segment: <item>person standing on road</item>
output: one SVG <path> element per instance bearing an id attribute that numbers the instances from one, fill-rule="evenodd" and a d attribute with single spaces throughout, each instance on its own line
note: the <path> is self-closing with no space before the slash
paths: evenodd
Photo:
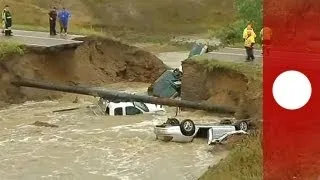
<path id="1" fill-rule="evenodd" d="M 2 11 L 2 15 L 1 13 L 2 19 L 2 33 L 6 32 L 4 31 L 5 29 L 5 22 L 4 18 L 5 14 L 4 15 L 5 11 L 6 8 L 5 7 Z"/>
<path id="2" fill-rule="evenodd" d="M 64 30 L 64 35 L 67 35 L 68 27 L 69 19 L 71 18 L 71 14 L 63 7 L 63 8 L 58 14 L 58 16 L 60 24 L 60 34 L 61 32 L 61 35 Z"/>
<path id="3" fill-rule="evenodd" d="M 272 32 L 271 28 L 267 27 L 263 27 L 260 32 L 260 37 L 262 41 L 262 44 L 263 54 L 268 55 L 269 55 L 270 51 L 270 47 L 272 38 Z"/>
<path id="4" fill-rule="evenodd" d="M 53 7 L 48 14 L 49 16 L 50 31 L 50 35 L 57 35 L 56 30 L 56 26 L 57 12 L 56 7 Z"/>
<path id="5" fill-rule="evenodd" d="M 4 25 L 4 30 L 5 36 L 12 36 L 12 32 L 11 30 L 12 24 L 12 16 L 10 10 L 9 12 L 9 7 L 10 6 L 6 5 L 2 13 L 2 18 Z"/>
<path id="6" fill-rule="evenodd" d="M 255 58 L 253 52 L 253 50 L 255 42 L 255 38 L 253 34 L 252 30 L 248 30 L 247 33 L 247 37 L 246 37 L 244 45 L 246 50 L 247 57 L 246 62 L 253 61 Z"/>

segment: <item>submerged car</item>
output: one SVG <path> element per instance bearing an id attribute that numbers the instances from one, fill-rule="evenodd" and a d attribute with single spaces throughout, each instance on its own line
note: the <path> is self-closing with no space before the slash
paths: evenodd
<path id="1" fill-rule="evenodd" d="M 180 96 L 181 88 L 181 83 L 182 71 L 178 68 L 176 69 L 170 69 L 165 71 L 148 89 L 148 95 L 158 97 L 174 98 Z"/>
<path id="2" fill-rule="evenodd" d="M 148 89 L 148 95 L 158 97 L 171 98 L 175 98 L 180 96 L 181 92 L 181 80 L 183 73 L 182 66 L 178 67 L 180 68 L 173 69 L 169 69 L 163 72 L 156 81 L 154 81 Z M 199 56 L 208 52 L 208 46 L 205 44 L 199 43 L 195 43 L 192 48 L 189 54 L 188 58 L 196 56 Z"/>
<path id="3" fill-rule="evenodd" d="M 196 43 L 193 45 L 188 57 L 189 58 L 196 56 L 200 56 L 204 54 L 209 52 L 208 45 L 200 43 Z"/>
<path id="4" fill-rule="evenodd" d="M 224 120 L 220 125 L 214 124 L 195 124 L 192 120 L 188 119 L 181 121 L 181 124 L 178 119 L 173 118 L 169 118 L 165 124 L 159 125 L 155 127 L 154 132 L 156 134 L 156 138 L 164 141 L 185 142 L 192 142 L 195 137 L 200 136 L 206 136 L 208 139 L 208 144 L 212 144 L 221 142 L 227 137 L 233 134 L 246 134 L 249 128 L 249 124 L 250 120 L 242 120 L 234 122 Z"/>
<path id="5" fill-rule="evenodd" d="M 145 114 L 161 112 L 165 112 L 165 109 L 161 106 L 163 105 L 158 105 L 146 103 L 138 102 L 123 102 L 119 101 L 119 102 L 114 101 L 110 101 L 103 98 L 100 98 L 98 104 L 98 105 L 106 115 L 115 116 L 135 115 L 141 114 Z"/>

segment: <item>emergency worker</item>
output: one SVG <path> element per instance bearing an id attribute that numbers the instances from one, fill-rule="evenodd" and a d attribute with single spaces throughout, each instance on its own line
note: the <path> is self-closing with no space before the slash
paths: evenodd
<path id="1" fill-rule="evenodd" d="M 247 57 L 246 62 L 253 61 L 255 58 L 253 52 L 253 50 L 255 42 L 255 38 L 252 30 L 248 30 L 247 32 L 247 36 L 245 40 L 244 45 L 246 51 Z"/>
<path id="2" fill-rule="evenodd" d="M 263 27 L 260 32 L 260 37 L 262 41 L 262 46 L 264 54 L 269 55 L 270 51 L 270 47 L 272 39 L 272 32 L 271 28 L 267 27 Z"/>
<path id="3" fill-rule="evenodd" d="M 12 16 L 8 5 L 6 5 L 2 13 L 2 18 L 4 25 L 4 32 L 5 36 L 12 36 L 12 29 L 11 31 L 12 23 Z"/>

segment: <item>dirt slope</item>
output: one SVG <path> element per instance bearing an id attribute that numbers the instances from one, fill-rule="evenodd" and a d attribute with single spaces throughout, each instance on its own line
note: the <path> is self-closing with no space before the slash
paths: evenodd
<path id="1" fill-rule="evenodd" d="M 233 0 L 227 0 L 223 1 L 217 0 L 143 0 L 134 1 L 130 0 L 69 0 L 65 1 L 59 0 L 5 0 L 0 2 L 1 8 L 5 4 L 10 4 L 13 14 L 14 22 L 18 24 L 41 25 L 47 25 L 48 21 L 47 14 L 50 7 L 54 5 L 59 8 L 63 5 L 72 12 L 71 26 L 84 26 L 89 27 L 94 26 L 107 27 L 108 30 L 112 29 L 125 30 L 137 30 L 145 32 L 172 32 L 185 33 L 183 32 L 195 33 L 199 31 L 207 31 L 208 27 L 223 25 L 234 19 Z"/>
<path id="2" fill-rule="evenodd" d="M 211 60 L 205 60 L 199 61 L 190 59 L 182 62 L 184 74 L 182 78 L 182 91 L 181 95 L 183 99 L 200 101 L 204 100 L 215 104 L 219 104 L 233 107 L 237 107 L 236 118 L 256 118 L 260 120 L 262 116 L 262 74 L 256 75 L 255 69 L 249 65 L 238 65 L 242 68 L 236 68 L 237 64 L 224 63 L 222 62 Z M 244 73 L 243 69 L 248 69 L 248 71 Z"/>
<path id="3" fill-rule="evenodd" d="M 75 50 L 71 49 L 57 52 L 45 53 L 40 53 L 32 51 L 26 53 L 22 56 L 12 55 L 4 59 L 0 60 L 0 104 L 11 103 L 18 103 L 28 99 L 39 100 L 49 98 L 56 98 L 60 97 L 61 93 L 55 93 L 48 91 L 42 91 L 26 88 L 19 89 L 10 85 L 10 80 L 16 77 L 20 77 L 73 84 L 98 85 L 104 85 L 110 82 L 126 81 L 147 82 L 153 82 L 165 69 L 165 65 L 155 56 L 138 48 L 126 45 L 119 42 L 108 39 L 94 38 L 84 38 L 85 43 Z"/>

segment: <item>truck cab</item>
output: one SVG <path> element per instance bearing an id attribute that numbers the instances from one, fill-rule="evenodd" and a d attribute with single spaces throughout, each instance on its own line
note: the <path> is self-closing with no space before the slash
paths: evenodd
<path id="1" fill-rule="evenodd" d="M 151 104 L 139 102 L 114 102 L 106 100 L 102 98 L 100 98 L 98 104 L 101 109 L 102 107 L 103 113 L 104 111 L 106 115 L 115 116 L 121 116 L 132 115 L 145 114 L 161 112 L 165 112 L 165 109 L 160 105 Z"/>

